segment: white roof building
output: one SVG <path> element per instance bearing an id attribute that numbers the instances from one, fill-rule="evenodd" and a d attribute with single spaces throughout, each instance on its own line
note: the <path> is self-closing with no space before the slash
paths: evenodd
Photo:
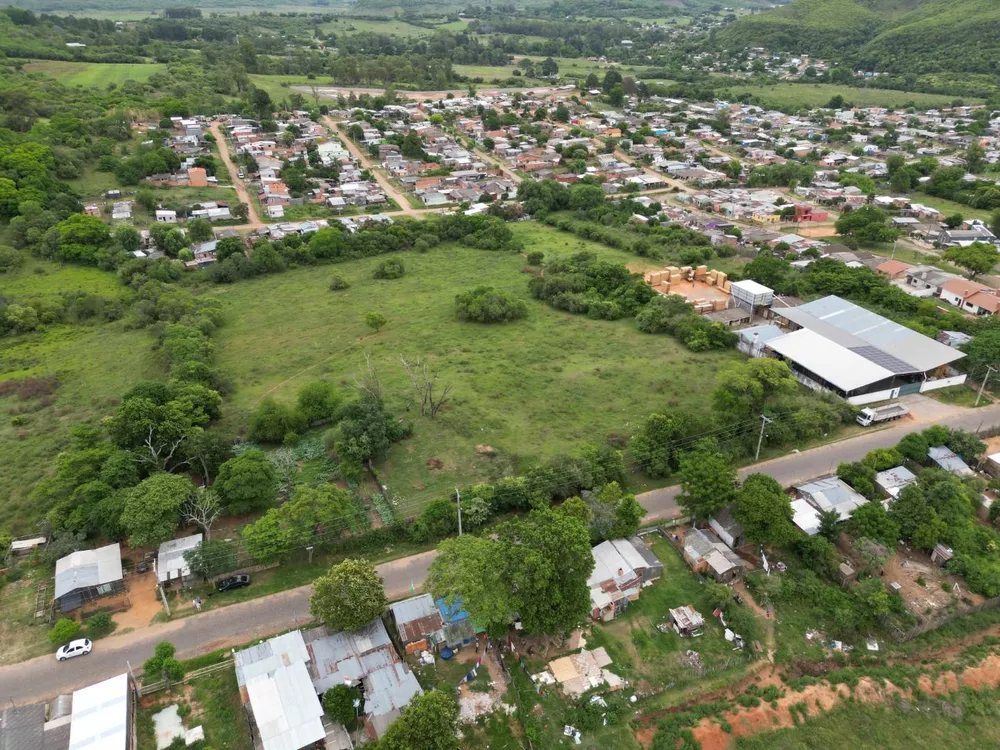
<path id="1" fill-rule="evenodd" d="M 162 583 L 185 578 L 191 574 L 190 567 L 185 558 L 185 553 L 197 549 L 202 544 L 203 535 L 200 533 L 183 538 L 170 540 L 160 545 L 157 558 L 154 564 L 157 575 L 157 580 Z"/>
<path id="2" fill-rule="evenodd" d="M 129 750 L 133 745 L 130 724 L 130 693 L 127 674 L 123 674 L 73 692 L 69 746 L 68 750 Z"/>
<path id="3" fill-rule="evenodd" d="M 811 505 L 818 511 L 836 511 L 842 521 L 849 519 L 855 509 L 868 503 L 867 499 L 858 493 L 845 482 L 836 476 L 819 478 L 807 483 L 795 486 L 796 491 Z"/>

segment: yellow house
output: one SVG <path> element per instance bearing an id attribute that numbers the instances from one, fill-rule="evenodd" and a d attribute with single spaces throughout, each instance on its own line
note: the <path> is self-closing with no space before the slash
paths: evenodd
<path id="1" fill-rule="evenodd" d="M 775 225 L 780 223 L 780 215 L 776 213 L 755 212 L 752 216 L 752 221 L 757 224 L 762 225 Z"/>

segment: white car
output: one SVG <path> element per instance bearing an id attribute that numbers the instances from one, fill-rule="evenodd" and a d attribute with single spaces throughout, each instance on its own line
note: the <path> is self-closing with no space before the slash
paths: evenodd
<path id="1" fill-rule="evenodd" d="M 91 640 L 85 638 L 72 641 L 66 645 L 57 650 L 56 656 L 58 661 L 63 661 L 69 658 L 89 654 L 92 650 L 93 645 Z"/>

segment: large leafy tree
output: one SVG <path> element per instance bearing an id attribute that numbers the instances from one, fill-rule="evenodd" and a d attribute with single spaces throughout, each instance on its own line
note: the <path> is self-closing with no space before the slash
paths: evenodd
<path id="1" fill-rule="evenodd" d="M 307 384 L 300 389 L 297 399 L 298 409 L 307 424 L 319 424 L 333 419 L 340 404 L 341 398 L 339 393 L 333 384 L 322 381 L 317 381 Z"/>
<path id="2" fill-rule="evenodd" d="M 625 493 L 617 482 L 611 482 L 598 493 L 588 498 L 587 504 L 591 512 L 590 525 L 592 543 L 596 543 L 606 539 L 617 539 L 629 537 L 639 529 L 646 510 L 637 502 L 634 494 Z"/>
<path id="3" fill-rule="evenodd" d="M 894 549 L 899 540 L 900 534 L 900 527 L 889 515 L 880 502 L 873 501 L 855 510 L 846 525 L 849 532 L 855 539 L 868 538 L 883 544 L 890 550 Z"/>
<path id="4" fill-rule="evenodd" d="M 757 419 L 766 401 L 773 396 L 793 394 L 797 391 L 798 385 L 787 364 L 771 358 L 757 358 L 731 366 L 720 374 L 717 387 L 713 394 L 713 403 L 716 411 L 726 419 L 736 423 Z"/>
<path id="5" fill-rule="evenodd" d="M 194 492 L 194 486 L 187 477 L 157 472 L 126 492 L 120 522 L 122 529 L 127 536 L 131 547 L 155 545 L 171 539 L 179 523 L 181 507 L 190 499 Z"/>
<path id="6" fill-rule="evenodd" d="M 332 567 L 327 574 L 316 579 L 313 584 L 314 591 L 310 599 L 310 613 L 332 629 L 350 631 L 357 630 L 380 616 L 386 607 L 386 599 L 383 580 L 372 564 L 365 560 L 349 558 Z"/>
<path id="7" fill-rule="evenodd" d="M 668 477 L 676 467 L 677 457 L 674 442 L 682 433 L 682 428 L 674 418 L 665 414 L 653 413 L 646 420 L 640 433 L 631 442 L 629 447 L 634 460 L 648 476 L 655 478 Z"/>
<path id="8" fill-rule="evenodd" d="M 736 500 L 738 487 L 735 468 L 725 455 L 711 441 L 702 441 L 681 458 L 678 474 L 682 491 L 676 499 L 687 514 L 694 517 L 696 522 L 703 522 L 714 513 L 731 504 Z"/>
<path id="9" fill-rule="evenodd" d="M 742 525 L 747 540 L 757 543 L 779 545 L 786 543 L 794 536 L 793 515 L 789 498 L 775 479 L 763 474 L 752 474 L 746 478 L 738 493 L 734 513 L 735 518 Z"/>
<path id="10" fill-rule="evenodd" d="M 475 621 L 491 633 L 500 634 L 506 631 L 517 609 L 517 599 L 502 567 L 502 547 L 496 540 L 467 535 L 443 540 L 438 547 L 438 553 L 431 565 L 428 583 L 430 590 L 437 596 L 452 599 L 460 598 L 464 607 L 472 616 Z"/>
<path id="11" fill-rule="evenodd" d="M 965 247 L 956 247 L 947 249 L 943 254 L 943 258 L 954 263 L 967 271 L 971 280 L 981 275 L 990 273 L 1000 260 L 1000 253 L 994 245 L 987 243 L 977 242 Z"/>
<path id="12" fill-rule="evenodd" d="M 409 703 L 400 716 L 389 727 L 383 737 L 377 744 L 377 750 L 458 750 L 462 745 L 457 736 L 457 726 L 459 715 L 459 708 L 454 696 L 436 689 L 416 697 Z"/>
<path id="13" fill-rule="evenodd" d="M 967 356 L 965 365 L 968 371 L 973 373 L 975 377 L 980 378 L 986 374 L 986 366 L 991 365 L 996 369 L 1000 364 L 1000 328 L 990 328 L 979 333 L 970 341 L 961 347 Z"/>
<path id="14" fill-rule="evenodd" d="M 227 461 L 221 465 L 214 487 L 226 509 L 229 513 L 237 515 L 248 513 L 266 507 L 273 502 L 276 496 L 275 472 L 273 467 L 260 449 L 250 449 Z"/>

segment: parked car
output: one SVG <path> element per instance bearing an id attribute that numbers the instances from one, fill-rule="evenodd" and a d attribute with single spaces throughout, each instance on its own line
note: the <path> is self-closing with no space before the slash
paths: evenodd
<path id="1" fill-rule="evenodd" d="M 217 590 L 220 592 L 224 592 L 241 588 L 250 585 L 251 579 L 249 575 L 236 575 L 222 580 L 217 583 Z"/>
<path id="2" fill-rule="evenodd" d="M 242 170 L 238 170 L 238 176 L 240 179 L 244 179 L 245 178 L 245 174 L 244 170 L 240 169 Z"/>
<path id="3" fill-rule="evenodd" d="M 92 650 L 92 641 L 85 638 L 72 641 L 58 649 L 56 653 L 57 659 L 60 662 L 73 657 L 89 654 Z"/>

